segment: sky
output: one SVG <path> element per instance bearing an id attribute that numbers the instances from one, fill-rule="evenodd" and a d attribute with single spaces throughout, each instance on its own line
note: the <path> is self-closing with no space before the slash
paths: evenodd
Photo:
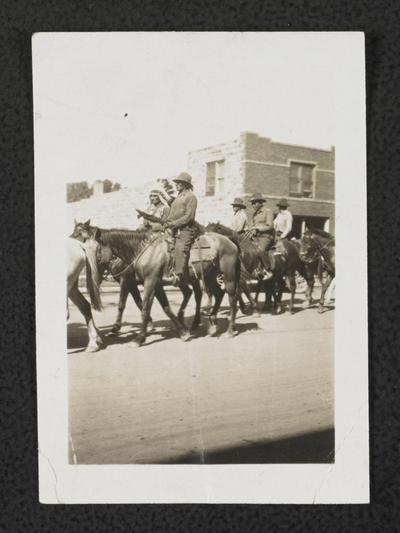
<path id="1" fill-rule="evenodd" d="M 119 33 L 61 34 L 40 34 L 33 43 L 34 61 L 34 100 L 35 134 L 40 130 L 40 140 L 45 139 L 46 156 L 55 179 L 68 182 L 109 178 L 128 187 L 185 171 L 188 151 L 235 139 L 243 131 L 251 131 L 278 141 L 330 149 L 334 143 L 334 111 L 332 70 L 326 57 L 316 46 L 312 38 L 299 40 L 293 35 L 282 39 L 284 34 L 208 33 Z"/>

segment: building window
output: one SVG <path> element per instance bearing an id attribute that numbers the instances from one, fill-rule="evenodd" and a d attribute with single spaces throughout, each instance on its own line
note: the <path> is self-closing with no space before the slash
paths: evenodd
<path id="1" fill-rule="evenodd" d="M 205 192 L 206 196 L 211 196 L 224 191 L 224 160 L 220 160 L 206 163 L 206 188 Z"/>
<path id="2" fill-rule="evenodd" d="M 313 197 L 314 165 L 310 164 L 291 162 L 290 165 L 289 196 L 294 197 L 302 197 L 309 198 Z"/>

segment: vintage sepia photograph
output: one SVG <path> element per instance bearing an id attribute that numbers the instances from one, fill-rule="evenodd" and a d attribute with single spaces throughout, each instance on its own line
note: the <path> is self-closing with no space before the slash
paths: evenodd
<path id="1" fill-rule="evenodd" d="M 363 43 L 361 34 L 323 34 L 170 33 L 78 34 L 40 34 L 33 39 L 36 191 L 39 180 L 56 182 L 57 225 L 50 240 L 63 241 L 62 266 L 36 290 L 64 292 L 64 306 L 55 303 L 50 311 L 64 333 L 53 341 L 61 361 L 54 376 L 63 380 L 59 419 L 63 426 L 62 461 L 71 480 L 81 465 L 157 465 L 161 468 L 189 464 L 204 469 L 212 465 L 298 465 L 314 465 L 315 472 L 333 472 L 343 443 L 339 420 L 344 397 L 338 387 L 359 387 L 340 378 L 340 357 L 349 362 L 341 343 L 354 341 L 360 350 L 359 390 L 365 400 L 367 363 L 362 312 L 352 340 L 337 321 L 348 321 L 339 303 L 352 267 L 343 266 L 345 253 L 338 265 L 338 303 L 336 299 L 336 243 L 341 251 L 346 247 L 346 232 L 338 229 L 343 220 L 338 214 L 354 197 L 351 188 L 343 195 L 345 181 L 351 178 L 358 192 L 361 225 L 364 206 L 363 99 L 350 121 L 357 126 L 346 134 L 360 141 L 358 151 L 345 144 L 341 80 L 363 93 Z M 348 40 L 360 51 L 340 66 L 336 49 Z M 344 158 L 359 157 L 361 171 L 355 176 Z M 364 475 L 368 476 L 368 458 L 360 447 Z M 349 422 L 359 403 L 348 400 Z M 361 236 L 358 258 L 362 260 L 366 230 Z M 50 214 L 39 211 L 37 202 L 37 223 Z M 106 490 L 93 478 L 93 490 Z M 38 354 L 38 379 L 40 384 L 40 358 Z M 211 470 L 195 471 L 201 477 Z M 352 81 L 345 72 L 355 73 Z"/>

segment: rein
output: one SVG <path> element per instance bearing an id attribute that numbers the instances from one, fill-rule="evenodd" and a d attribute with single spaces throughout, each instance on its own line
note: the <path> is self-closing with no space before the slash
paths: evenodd
<path id="1" fill-rule="evenodd" d="M 321 251 L 328 247 L 328 246 L 331 242 L 335 240 L 335 237 L 331 237 L 325 244 L 326 245 L 320 246 L 318 242 L 318 241 L 313 240 L 315 241 L 313 242 L 317 242 L 317 243 L 319 247 L 319 251 Z"/>
<path id="2" fill-rule="evenodd" d="M 113 277 L 119 277 L 127 271 L 130 267 L 134 265 L 147 249 L 157 240 L 159 236 L 158 235 L 152 238 L 144 247 L 143 245 L 142 249 L 139 252 L 127 266 L 121 271 L 117 273 L 112 273 Z"/>

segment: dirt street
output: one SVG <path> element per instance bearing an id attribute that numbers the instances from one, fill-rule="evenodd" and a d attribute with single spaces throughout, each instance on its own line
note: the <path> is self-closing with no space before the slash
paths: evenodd
<path id="1" fill-rule="evenodd" d="M 140 314 L 132 301 L 128 301 L 121 337 L 107 340 L 107 348 L 94 354 L 85 354 L 86 329 L 79 311 L 71 304 L 68 328 L 70 462 L 96 464 L 129 463 L 256 463 L 328 462 L 333 460 L 334 437 L 333 379 L 334 371 L 334 310 L 329 308 L 320 316 L 316 307 L 302 310 L 303 294 L 296 297 L 296 313 L 291 316 L 287 313 L 281 315 L 243 316 L 239 311 L 237 323 L 238 335 L 234 338 L 227 338 L 227 307 L 222 308 L 219 321 L 219 337 L 211 338 L 206 336 L 205 318 L 199 333 L 185 344 L 179 339 L 157 303 L 153 307 L 154 330 L 143 347 L 137 348 L 130 342 L 138 330 Z M 103 313 L 95 313 L 95 321 L 103 333 L 109 330 L 116 316 L 118 292 L 107 292 L 102 294 L 105 307 Z M 169 295 L 173 308 L 177 310 L 180 299 L 179 293 L 171 291 Z M 189 306 L 186 317 L 191 317 L 193 308 Z"/>

